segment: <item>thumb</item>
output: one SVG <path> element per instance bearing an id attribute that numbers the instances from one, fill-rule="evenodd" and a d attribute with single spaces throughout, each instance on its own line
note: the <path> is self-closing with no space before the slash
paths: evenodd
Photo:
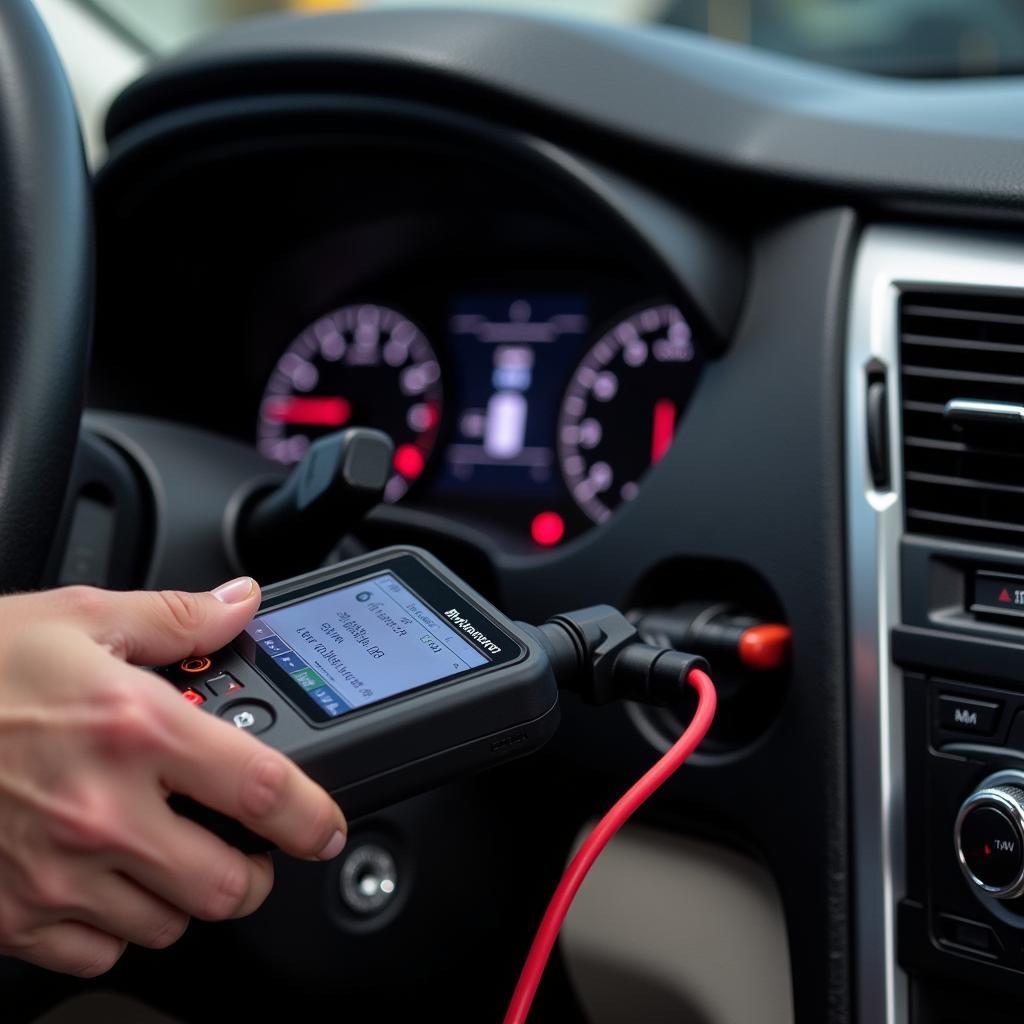
<path id="1" fill-rule="evenodd" d="M 89 631 L 97 641 L 108 645 L 116 656 L 137 664 L 160 665 L 196 654 L 205 654 L 223 647 L 242 631 L 256 613 L 260 600 L 260 588 L 254 579 L 241 577 L 221 585 L 209 593 L 194 593 L 182 591 L 89 592 L 90 613 L 86 616 Z"/>

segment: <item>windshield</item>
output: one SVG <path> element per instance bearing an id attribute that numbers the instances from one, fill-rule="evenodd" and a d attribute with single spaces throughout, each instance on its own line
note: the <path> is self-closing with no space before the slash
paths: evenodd
<path id="1" fill-rule="evenodd" d="M 691 30 L 740 43 L 841 67 L 884 74 L 917 77 L 950 77 L 1015 73 L 1024 70 L 1024 0 L 467 0 L 464 6 L 520 11 L 545 11 L 620 23 L 653 23 Z M 101 11 L 153 52 L 165 52 L 230 21 L 276 11 L 311 12 L 391 7 L 437 6 L 436 0 L 157 0 L 77 0 L 81 4 Z"/>
<path id="2" fill-rule="evenodd" d="M 1024 71 L 1024 0 L 471 0 L 466 6 L 522 11 L 534 10 L 573 15 L 619 23 L 652 23 L 687 29 L 748 45 L 846 68 L 893 75 L 927 77 L 1004 74 Z M 150 50 L 163 53 L 230 21 L 274 11 L 313 12 L 362 8 L 437 6 L 434 0 L 131 0 L 77 0 L 112 19 Z"/>

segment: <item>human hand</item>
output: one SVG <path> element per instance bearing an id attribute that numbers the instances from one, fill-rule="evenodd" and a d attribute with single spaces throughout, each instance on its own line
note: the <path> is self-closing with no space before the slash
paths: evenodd
<path id="1" fill-rule="evenodd" d="M 271 890 L 274 872 L 269 855 L 246 855 L 169 808 L 167 795 L 178 792 L 233 818 L 294 856 L 327 861 L 342 851 L 348 829 L 335 802 L 287 758 L 245 732 L 192 706 L 164 679 L 135 665 L 161 665 L 221 648 L 245 628 L 260 603 L 256 582 L 242 577 L 205 594 L 164 591 L 121 593 L 78 587 L 0 598 L 0 952 L 58 971 L 91 978 L 113 967 L 128 943 L 162 949 L 179 939 L 192 916 L 211 921 L 244 916 L 258 908 Z"/>

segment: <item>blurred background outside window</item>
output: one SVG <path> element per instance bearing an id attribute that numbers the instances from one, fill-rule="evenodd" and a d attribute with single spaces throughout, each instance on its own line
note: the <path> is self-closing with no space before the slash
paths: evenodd
<path id="1" fill-rule="evenodd" d="M 884 74 L 936 77 L 1024 72 L 1024 0 L 464 0 L 467 7 L 558 13 L 620 23 L 655 23 L 692 30 L 744 44 L 838 66 Z M 137 0 L 77 0 L 81 4 L 104 12 L 153 51 L 164 52 L 232 20 L 278 11 L 311 12 L 364 8 L 437 6 L 436 0 Z"/>

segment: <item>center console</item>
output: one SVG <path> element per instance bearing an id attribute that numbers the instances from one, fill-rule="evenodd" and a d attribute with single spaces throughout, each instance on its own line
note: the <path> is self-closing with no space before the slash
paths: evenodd
<path id="1" fill-rule="evenodd" d="M 853 279 L 847 369 L 848 541 L 852 678 L 851 745 L 857 903 L 855 925 L 857 1019 L 865 1024 L 930 1024 L 983 1019 L 992 1024 L 1018 1019 L 1024 992 L 1024 248 L 997 236 L 878 227 L 865 231 Z"/>

